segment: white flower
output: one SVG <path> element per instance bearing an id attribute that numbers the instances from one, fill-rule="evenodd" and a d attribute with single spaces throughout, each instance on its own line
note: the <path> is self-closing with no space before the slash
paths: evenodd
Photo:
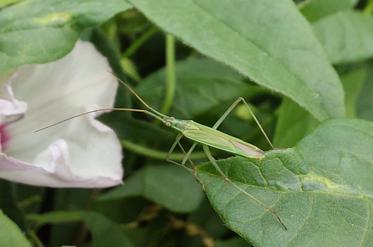
<path id="1" fill-rule="evenodd" d="M 122 156 L 120 144 L 115 134 L 111 129 L 94 119 L 92 114 L 83 116 L 40 132 L 34 133 L 36 129 L 81 112 L 94 109 L 112 107 L 114 102 L 117 86 L 117 82 L 109 72 L 110 68 L 107 61 L 90 43 L 79 41 L 71 53 L 57 61 L 42 65 L 27 65 L 17 70 L 12 76 L 1 83 L 0 96 L 0 139 L 1 143 L 0 164 L 0 178 L 27 184 L 54 187 L 107 187 L 121 184 L 123 172 L 121 162 Z"/>

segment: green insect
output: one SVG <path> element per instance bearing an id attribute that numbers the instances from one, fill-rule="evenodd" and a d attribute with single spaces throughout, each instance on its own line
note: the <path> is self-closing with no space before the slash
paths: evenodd
<path id="1" fill-rule="evenodd" d="M 241 97 L 236 100 L 224 113 L 212 127 L 209 127 L 195 122 L 191 120 L 182 120 L 162 114 L 147 104 L 129 85 L 117 78 L 122 84 L 148 109 L 118 108 L 110 108 L 98 109 L 89 111 L 75 115 L 37 130 L 35 132 L 41 131 L 77 117 L 96 112 L 111 111 L 119 111 L 140 112 L 151 116 L 157 119 L 166 125 L 180 132 L 176 138 L 167 155 L 166 160 L 186 168 L 185 164 L 188 160 L 192 164 L 194 163 L 188 158 L 198 144 L 202 144 L 203 149 L 208 159 L 215 168 L 224 179 L 242 193 L 247 196 L 256 203 L 272 214 L 273 216 L 286 231 L 287 229 L 280 216 L 271 208 L 267 206 L 261 201 L 254 196 L 231 181 L 220 168 L 211 153 L 209 147 L 211 147 L 247 158 L 260 160 L 265 157 L 264 151 L 255 146 L 237 138 L 224 133 L 218 130 L 217 129 L 228 115 L 232 112 L 235 107 L 241 102 L 245 104 L 271 147 L 273 146 L 265 132 L 246 101 Z M 186 154 L 181 163 L 178 163 L 169 159 L 169 156 L 178 144 Z M 186 153 L 179 142 L 183 136 L 195 142 Z"/>

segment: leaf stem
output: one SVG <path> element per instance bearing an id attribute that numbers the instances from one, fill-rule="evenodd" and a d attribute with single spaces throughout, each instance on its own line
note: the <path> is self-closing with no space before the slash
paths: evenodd
<path id="1" fill-rule="evenodd" d="M 166 156 L 167 156 L 167 152 L 160 151 L 152 149 L 136 144 L 133 143 L 127 140 L 121 140 L 121 143 L 123 147 L 135 153 L 143 155 L 152 158 L 160 160 L 165 160 Z M 182 161 L 185 155 L 184 153 L 172 153 L 169 157 L 170 159 L 176 161 Z M 204 152 L 196 152 L 192 153 L 190 158 L 193 159 L 201 159 L 205 157 L 205 156 Z"/>
<path id="2" fill-rule="evenodd" d="M 28 232 L 27 230 L 27 234 L 29 238 L 30 238 L 34 245 L 34 246 L 39 247 L 44 247 L 43 243 L 41 241 L 37 235 L 33 230 L 29 230 Z"/>
<path id="3" fill-rule="evenodd" d="M 363 11 L 363 13 L 370 15 L 373 13 L 373 0 L 369 0 L 371 1 L 368 1 Z"/>
<path id="4" fill-rule="evenodd" d="M 155 34 L 158 30 L 157 28 L 153 26 L 153 27 L 150 28 L 145 32 L 129 46 L 123 54 L 122 57 L 129 57 L 133 55 L 139 48 Z"/>
<path id="5" fill-rule="evenodd" d="M 17 204 L 19 208 L 24 209 L 25 209 L 37 203 L 41 202 L 41 197 L 38 195 L 32 195 L 34 196 L 27 197 L 27 198 L 23 200 L 18 202 L 18 204 Z"/>
<path id="6" fill-rule="evenodd" d="M 166 92 L 165 97 L 161 111 L 164 114 L 168 114 L 173 103 L 175 92 L 176 85 L 175 64 L 175 37 L 170 34 L 166 34 Z"/>

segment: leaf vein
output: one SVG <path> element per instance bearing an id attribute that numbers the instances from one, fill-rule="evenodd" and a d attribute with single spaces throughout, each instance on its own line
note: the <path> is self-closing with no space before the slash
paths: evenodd
<path id="1" fill-rule="evenodd" d="M 289 246 L 291 242 L 293 242 L 302 230 L 306 224 L 307 222 L 310 218 L 312 214 L 313 208 L 314 208 L 315 198 L 314 194 L 311 193 L 310 196 L 311 194 L 311 204 L 310 209 L 306 217 L 305 218 L 305 219 L 301 226 L 299 227 L 298 228 L 294 235 L 288 242 L 286 245 L 287 246 Z"/>
<path id="2" fill-rule="evenodd" d="M 369 210 L 368 218 L 367 222 L 364 233 L 363 232 L 362 238 L 359 245 L 362 246 L 363 246 L 363 245 L 367 238 L 369 231 L 371 228 L 371 203 L 369 202 L 367 203 Z"/>

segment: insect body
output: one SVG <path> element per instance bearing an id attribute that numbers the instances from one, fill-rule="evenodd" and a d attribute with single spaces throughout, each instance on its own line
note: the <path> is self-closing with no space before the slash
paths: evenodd
<path id="1" fill-rule="evenodd" d="M 184 165 L 188 159 L 192 163 L 189 158 L 197 144 L 202 144 L 204 152 L 211 163 L 223 178 L 231 185 L 243 194 L 272 214 L 273 216 L 286 231 L 287 229 L 279 215 L 271 208 L 266 205 L 250 193 L 236 184 L 232 182 L 230 178 L 225 175 L 211 154 L 209 147 L 213 147 L 217 149 L 248 158 L 255 159 L 261 159 L 265 157 L 264 153 L 261 149 L 238 138 L 229 135 L 222 132 L 217 129 L 230 112 L 242 101 L 248 108 L 254 119 L 267 140 L 272 147 L 272 144 L 245 100 L 242 98 L 237 99 L 226 111 L 214 125 L 212 128 L 195 122 L 191 120 L 181 120 L 162 114 L 151 107 L 128 85 L 119 79 L 118 80 L 148 109 L 115 108 L 98 109 L 78 114 L 37 130 L 35 132 L 40 131 L 80 116 L 95 112 L 112 111 L 121 111 L 140 112 L 151 116 L 159 120 L 167 126 L 172 128 L 180 132 L 169 152 L 169 155 L 179 143 L 180 147 L 181 145 L 179 142 L 183 136 L 195 142 L 186 154 L 181 164 L 171 161 L 172 162 L 184 166 Z"/>
<path id="2" fill-rule="evenodd" d="M 182 120 L 174 119 L 171 123 L 171 127 L 180 131 L 183 136 L 194 141 L 217 149 L 222 150 L 241 156 L 249 158 L 260 159 L 264 157 L 264 152 L 260 149 L 255 146 L 235 137 L 228 135 L 220 131 L 203 125 L 195 122 L 191 120 Z"/>

